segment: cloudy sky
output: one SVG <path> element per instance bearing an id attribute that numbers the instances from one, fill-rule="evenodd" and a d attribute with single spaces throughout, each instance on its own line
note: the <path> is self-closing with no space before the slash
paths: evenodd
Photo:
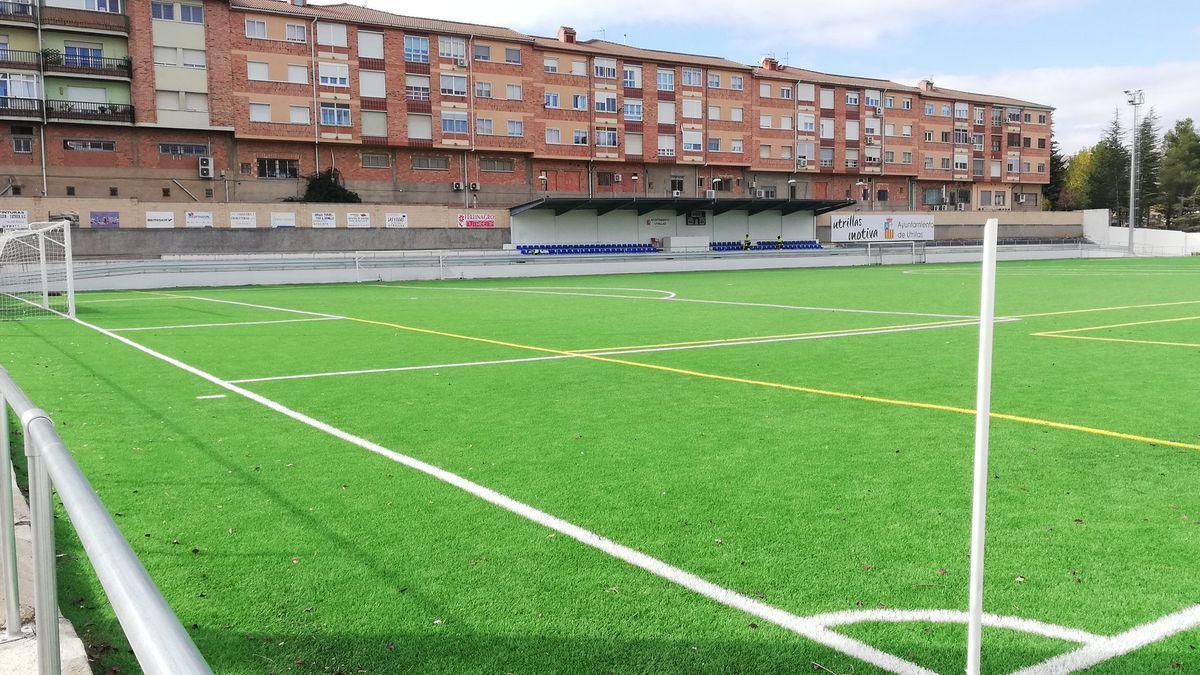
<path id="1" fill-rule="evenodd" d="M 512 0 L 466 0 L 436 5 L 408 0 L 348 0 L 399 13 L 501 25 L 540 35 L 553 35 L 559 25 L 575 26 L 580 39 L 601 38 L 652 48 L 711 54 L 753 64 L 768 52 L 793 65 L 829 72 L 884 77 L 911 84 L 926 77 L 948 87 L 1010 95 L 1055 106 L 1057 137 L 1067 153 L 1093 143 L 1118 106 L 1127 121 L 1129 113 L 1122 90 L 1140 87 L 1167 125 L 1182 117 L 1200 118 L 1200 0 L 760 0 L 744 3 L 715 0 L 555 0 L 551 2 L 520 2 Z"/>

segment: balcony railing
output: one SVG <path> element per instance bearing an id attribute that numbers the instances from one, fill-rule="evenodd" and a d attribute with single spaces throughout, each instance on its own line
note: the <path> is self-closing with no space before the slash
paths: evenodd
<path id="1" fill-rule="evenodd" d="M 127 104 L 86 102 L 55 100 L 46 100 L 47 117 L 52 119 L 67 120 L 102 121 L 132 123 L 134 118 L 132 105 Z"/>
<path id="2" fill-rule="evenodd" d="M 33 22 L 35 19 L 36 11 L 33 5 L 29 3 L 16 2 L 9 0 L 0 0 L 0 20 Z"/>
<path id="3" fill-rule="evenodd" d="M 127 15 L 103 11 L 94 11 L 60 7 L 45 6 L 40 8 L 41 23 L 45 25 L 104 30 L 125 33 L 129 32 L 129 21 Z"/>
<path id="4" fill-rule="evenodd" d="M 16 68 L 21 69 L 36 69 L 40 62 L 40 53 L 31 51 L 0 49 L 0 67 Z"/>
<path id="5" fill-rule="evenodd" d="M 116 58 L 84 55 L 66 55 L 50 50 L 43 54 L 44 67 L 48 71 L 52 71 L 131 78 L 131 60 L 127 57 Z"/>
<path id="6" fill-rule="evenodd" d="M 40 118 L 42 114 L 42 100 L 31 98 L 5 97 L 0 97 L 0 117 L 15 117 Z"/>

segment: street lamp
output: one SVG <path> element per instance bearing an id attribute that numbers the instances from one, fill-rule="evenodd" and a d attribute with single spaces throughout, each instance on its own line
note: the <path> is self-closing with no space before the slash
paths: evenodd
<path id="1" fill-rule="evenodd" d="M 1144 90 L 1125 90 L 1127 100 L 1133 111 L 1133 125 L 1131 130 L 1132 142 L 1130 181 L 1129 212 L 1129 232 L 1128 247 L 1130 256 L 1134 254 L 1134 230 L 1136 225 L 1137 209 L 1138 142 L 1139 134 L 1138 121 L 1139 107 L 1144 104 Z"/>

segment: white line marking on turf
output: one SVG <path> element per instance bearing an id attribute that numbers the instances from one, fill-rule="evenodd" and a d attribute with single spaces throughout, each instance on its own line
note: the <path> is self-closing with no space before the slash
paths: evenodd
<path id="1" fill-rule="evenodd" d="M 238 379 L 229 381 L 236 384 L 372 374 L 521 363 L 583 358 L 591 356 L 613 356 L 710 348 L 851 337 L 944 328 L 967 327 L 979 325 L 976 320 L 932 325 L 839 331 L 796 336 L 765 338 L 749 338 L 741 340 L 704 342 L 696 344 L 624 349 L 592 350 L 569 354 L 438 364 L 378 368 Z M 1016 319 L 998 320 L 997 323 L 1012 321 Z"/>
<path id="2" fill-rule="evenodd" d="M 117 332 L 152 331 L 220 327 L 232 327 L 310 322 L 338 320 L 334 317 L 313 317 L 311 318 L 235 322 L 213 323 L 206 323 L 179 325 L 151 326 L 116 328 L 108 329 Z"/>
<path id="3" fill-rule="evenodd" d="M 1108 636 L 1086 643 L 1078 649 L 1049 659 L 1039 664 L 1021 670 L 1015 675 L 1054 675 L 1086 669 L 1129 653 L 1200 625 L 1200 605 L 1193 606 L 1113 636 Z"/>
<path id="4" fill-rule="evenodd" d="M 884 622 L 889 623 L 957 623 L 966 625 L 969 616 L 966 611 L 941 609 L 913 610 L 889 609 L 872 609 L 868 610 L 852 610 L 833 612 L 807 617 L 827 627 L 832 627 L 862 623 Z M 1032 634 L 1047 638 L 1085 644 L 1106 638 L 1089 632 L 1030 619 L 984 613 L 983 624 L 988 627 L 1005 629 Z"/>
<path id="5" fill-rule="evenodd" d="M 211 395 L 204 395 L 195 397 L 198 400 L 208 400 L 221 399 L 226 398 L 227 394 L 215 394 Z"/>
<path id="6" fill-rule="evenodd" d="M 92 299 L 84 299 L 75 301 L 77 305 L 82 304 L 114 303 L 119 302 L 161 301 L 170 300 L 170 297 L 130 297 L 126 298 L 114 298 Z"/>
<path id="7" fill-rule="evenodd" d="M 684 570 L 521 502 L 439 467 L 389 449 L 292 409 L 280 403 L 221 379 L 207 372 L 145 346 L 126 337 L 76 318 L 77 323 L 229 391 L 235 393 L 308 426 L 440 480 L 506 510 L 724 605 L 773 623 L 825 646 L 880 668 L 897 673 L 929 675 L 931 671 L 821 626 L 814 622 L 717 585 Z"/>
<path id="8" fill-rule="evenodd" d="M 497 288 L 446 286 L 417 286 L 393 284 L 369 284 L 385 288 L 400 288 L 422 290 L 485 292 L 533 293 L 542 294 L 575 295 L 590 297 L 611 297 L 627 299 L 676 302 L 770 308 L 791 310 L 881 315 L 925 317 L 955 319 L 967 319 L 978 318 L 970 315 L 912 312 L 898 311 L 824 307 L 714 300 L 671 297 L 658 297 L 596 294 L 592 293 L 558 293 L 540 290 L 524 290 L 520 288 Z M 644 291 L 655 289 L 635 289 Z"/>

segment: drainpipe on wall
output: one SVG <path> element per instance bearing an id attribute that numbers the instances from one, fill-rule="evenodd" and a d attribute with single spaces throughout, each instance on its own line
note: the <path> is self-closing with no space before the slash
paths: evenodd
<path id="1" fill-rule="evenodd" d="M 44 64 L 41 60 L 43 45 L 42 29 L 40 15 L 40 6 L 33 11 L 38 12 L 37 23 L 37 40 L 39 59 L 39 71 L 42 108 L 42 119 L 39 128 L 39 139 L 42 191 L 42 196 L 48 196 L 47 160 L 46 155 L 44 129 L 47 121 L 45 79 L 44 74 Z"/>
<path id="2" fill-rule="evenodd" d="M 470 208 L 472 194 L 470 189 L 469 172 L 469 157 L 476 152 L 476 144 L 477 120 L 475 114 L 476 97 L 475 92 L 475 83 L 473 77 L 473 50 L 475 35 L 468 35 L 465 58 L 467 63 L 467 80 L 469 147 L 463 154 L 463 189 L 464 208 Z"/>
<path id="3" fill-rule="evenodd" d="M 314 138 L 314 152 L 315 172 L 320 172 L 319 143 L 319 123 L 318 82 L 319 77 L 316 50 L 317 32 L 316 27 L 317 19 L 315 18 L 311 21 L 309 38 L 310 42 L 312 97 L 313 102 L 312 107 Z"/>

